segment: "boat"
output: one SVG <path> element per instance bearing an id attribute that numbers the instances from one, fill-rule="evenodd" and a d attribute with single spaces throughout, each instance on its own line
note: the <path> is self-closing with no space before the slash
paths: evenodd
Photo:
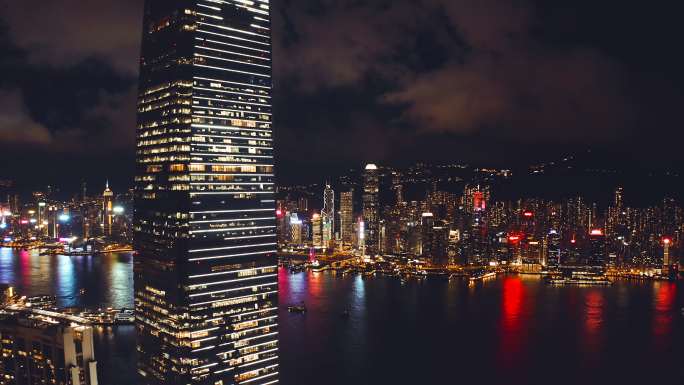
<path id="1" fill-rule="evenodd" d="M 346 310 L 346 309 L 339 315 L 344 319 L 349 318 L 350 314 L 349 310 Z"/>
<path id="2" fill-rule="evenodd" d="M 609 286 L 613 284 L 605 275 L 583 272 L 572 272 L 572 276 L 564 276 L 560 277 L 556 276 L 548 276 L 545 282 L 550 285 L 565 285 L 588 286 Z"/>
<path id="3" fill-rule="evenodd" d="M 135 319 L 134 310 L 124 309 L 115 314 L 114 321 L 119 324 L 128 324 L 136 322 L 135 321 Z"/>
<path id="4" fill-rule="evenodd" d="M 86 289 L 85 288 L 81 288 L 79 291 L 80 294 L 83 295 L 86 293 Z"/>
<path id="5" fill-rule="evenodd" d="M 307 310 L 304 304 L 300 305 L 292 305 L 288 306 L 288 311 L 292 313 L 299 313 L 301 314 L 306 313 Z"/>

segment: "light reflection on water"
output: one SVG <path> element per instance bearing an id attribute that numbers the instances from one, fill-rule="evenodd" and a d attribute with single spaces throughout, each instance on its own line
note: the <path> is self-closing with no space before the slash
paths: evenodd
<path id="1" fill-rule="evenodd" d="M 332 272 L 292 274 L 281 268 L 279 274 L 281 381 L 283 385 L 412 384 L 494 383 L 519 384 L 555 383 L 568 384 L 637 384 L 682 385 L 684 361 L 684 318 L 681 313 L 684 301 L 679 283 L 619 282 L 611 287 L 547 287 L 537 278 L 508 276 L 470 286 L 464 281 L 436 282 L 409 282 L 405 285 L 392 278 L 336 275 Z M 127 254 L 90 257 L 40 256 L 36 253 L 0 249 L 0 282 L 14 284 L 21 293 L 29 295 L 53 293 L 59 295 L 60 306 L 96 306 L 133 307 L 132 256 Z M 103 329 L 96 337 L 102 385 L 133 384 L 135 365 L 134 350 L 135 328 Z M 304 315 L 287 312 L 287 305 L 304 302 L 308 311 Z"/>
<path id="2" fill-rule="evenodd" d="M 56 295 L 59 307 L 93 307 L 110 306 L 118 308 L 125 307 L 129 308 L 133 307 L 132 291 L 133 287 L 132 256 L 128 253 L 110 254 L 95 256 L 40 256 L 38 250 L 22 251 L 0 247 L 0 283 L 15 286 L 19 294 L 29 296 L 47 294 Z"/>

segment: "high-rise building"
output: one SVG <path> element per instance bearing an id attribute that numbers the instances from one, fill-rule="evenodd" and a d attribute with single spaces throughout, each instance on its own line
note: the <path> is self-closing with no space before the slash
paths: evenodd
<path id="1" fill-rule="evenodd" d="M 422 214 L 421 221 L 421 253 L 423 256 L 432 257 L 434 250 L 433 251 L 434 245 L 434 214 L 427 212 Z"/>
<path id="2" fill-rule="evenodd" d="M 326 184 L 323 195 L 323 208 L 321 213 L 324 222 L 329 222 L 332 233 L 334 233 L 335 229 L 335 198 L 334 191 L 330 185 Z"/>
<path id="3" fill-rule="evenodd" d="M 106 186 L 102 196 L 103 200 L 102 211 L 101 213 L 102 217 L 102 224 L 103 234 L 106 236 L 112 236 L 113 212 L 113 205 L 114 195 L 112 191 L 109 187 L 109 183 L 107 181 Z"/>
<path id="4" fill-rule="evenodd" d="M 138 366 L 141 384 L 264 385 L 278 383 L 278 354 L 276 232 L 273 161 L 271 52 L 271 20 L 268 0 L 245 1 L 237 0 L 145 0 L 138 106 L 134 238 L 136 251 L 135 288 Z"/>
<path id="5" fill-rule="evenodd" d="M 0 385 L 41 385 L 45 384 L 66 385 L 98 385 L 98 380 L 92 327 L 87 320 L 42 310 L 8 308 L 0 317 L 0 348 L 2 352 L 0 359 Z"/>
<path id="6" fill-rule="evenodd" d="M 340 193 L 340 237 L 343 244 L 348 246 L 353 243 L 354 231 L 353 229 L 354 225 L 353 202 L 353 190 Z"/>
<path id="7" fill-rule="evenodd" d="M 379 176 L 378 167 L 374 164 L 369 164 L 365 167 L 364 178 L 363 207 L 363 219 L 365 226 L 365 253 L 372 256 L 378 252 L 379 236 Z"/>
<path id="8" fill-rule="evenodd" d="M 311 223 L 312 231 L 312 241 L 314 247 L 324 247 L 323 232 L 323 224 L 321 214 L 315 213 L 312 217 Z"/>

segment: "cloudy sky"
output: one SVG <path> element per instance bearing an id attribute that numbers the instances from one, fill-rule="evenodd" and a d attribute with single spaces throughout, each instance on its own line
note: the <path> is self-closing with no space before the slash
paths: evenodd
<path id="1" fill-rule="evenodd" d="M 682 160 L 682 108 L 684 100 L 684 55 L 681 48 L 680 6 L 675 2 L 640 3 L 619 1 L 431 0 L 279 0 L 273 2 L 277 150 L 280 174 L 286 181 L 322 174 L 327 169 L 358 165 L 364 162 L 459 161 L 512 166 L 590 147 L 612 159 L 622 159 L 662 167 L 678 167 Z M 55 182 L 109 177 L 123 184 L 130 178 L 133 162 L 135 106 L 142 0 L 43 0 L 39 3 L 16 0 L 0 0 L 0 138 L 3 154 L 0 179 L 30 180 Z"/>

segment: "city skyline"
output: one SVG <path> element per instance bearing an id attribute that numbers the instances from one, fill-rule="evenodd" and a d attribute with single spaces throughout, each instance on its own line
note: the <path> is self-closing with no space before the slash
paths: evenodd
<path id="1" fill-rule="evenodd" d="M 463 162 L 514 167 L 551 158 L 554 154 L 578 152 L 590 147 L 608 160 L 659 169 L 680 168 L 681 155 L 674 144 L 680 141 L 681 122 L 676 108 L 682 101 L 681 53 L 674 50 L 673 18 L 678 8 L 644 7 L 620 4 L 620 17 L 612 17 L 613 6 L 582 1 L 556 8 L 535 1 L 511 2 L 490 0 L 478 7 L 462 2 L 423 0 L 419 1 L 337 3 L 279 2 L 274 5 L 274 25 L 281 33 L 275 36 L 276 112 L 280 117 L 278 157 L 285 166 L 278 171 L 283 180 L 296 181 L 300 174 L 318 175 L 329 169 L 364 163 L 394 164 L 408 161 Z M 14 74 L 0 82 L 4 109 L 0 138 L 11 145 L 5 154 L 43 178 L 92 179 L 101 170 L 118 184 L 133 174 L 132 133 L 142 8 L 136 0 L 113 2 L 98 0 L 82 6 L 50 0 L 36 13 L 24 2 L 10 2 L 1 14 L 2 68 Z M 424 90 L 435 81 L 452 82 L 450 87 L 478 101 L 470 116 L 456 107 L 464 101 L 462 94 L 448 95 L 446 107 Z M 59 40 L 39 32 L 24 29 L 24 20 L 66 30 Z M 71 17 L 88 20 L 89 33 L 81 33 L 86 24 L 61 24 L 59 15 L 68 9 Z M 318 49 L 337 41 L 335 59 L 328 63 L 316 54 Z M 306 103 L 309 119 L 301 120 L 292 106 Z M 40 86 L 51 82 L 66 95 L 59 97 Z M 318 159 L 318 168 L 304 161 L 306 153 Z M 360 34 L 337 40 L 351 30 Z M 0 173 L 13 173 L 6 163 Z M 373 21 L 365 25 L 357 25 L 361 18 Z M 636 50 L 626 41 L 640 42 Z M 511 100 L 522 105 L 511 108 Z M 364 42 L 363 36 L 377 36 Z"/>
<path id="2" fill-rule="evenodd" d="M 684 55 L 676 47 L 682 8 L 582 0 L 562 5 L 536 0 L 97 0 L 44 0 L 39 7 L 17 1 L 0 8 L 0 70 L 10 76 L 0 77 L 0 142 L 4 143 L 0 177 L 0 385 L 314 385 L 442 384 L 456 383 L 680 385 L 684 376 L 684 161 L 683 143 Z"/>

